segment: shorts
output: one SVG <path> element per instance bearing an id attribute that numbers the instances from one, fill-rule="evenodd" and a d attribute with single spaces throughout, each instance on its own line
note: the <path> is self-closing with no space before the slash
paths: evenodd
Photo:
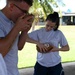
<path id="1" fill-rule="evenodd" d="M 34 75 L 64 75 L 64 73 L 61 63 L 58 64 L 58 65 L 51 67 L 45 67 L 41 65 L 37 62 L 36 63 L 34 69 Z"/>

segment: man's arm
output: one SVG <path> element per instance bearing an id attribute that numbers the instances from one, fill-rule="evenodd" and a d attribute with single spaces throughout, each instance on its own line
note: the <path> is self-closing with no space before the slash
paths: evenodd
<path id="1" fill-rule="evenodd" d="M 19 37 L 18 45 L 18 49 L 21 50 L 22 50 L 26 42 L 27 34 L 27 32 L 26 31 L 22 31 Z"/>
<path id="2" fill-rule="evenodd" d="M 19 32 L 15 27 L 9 32 L 9 34 L 5 36 L 7 37 L 0 38 L 0 53 L 4 56 L 8 53 L 11 47 L 17 36 Z"/>

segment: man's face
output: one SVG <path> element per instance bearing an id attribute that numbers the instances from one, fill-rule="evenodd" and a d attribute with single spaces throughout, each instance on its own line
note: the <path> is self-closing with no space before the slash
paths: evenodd
<path id="1" fill-rule="evenodd" d="M 22 2 L 17 4 L 15 3 L 13 3 L 13 7 L 11 19 L 12 19 L 15 23 L 17 19 L 23 15 L 27 15 L 30 7 L 31 6 L 26 3 L 26 2 Z"/>

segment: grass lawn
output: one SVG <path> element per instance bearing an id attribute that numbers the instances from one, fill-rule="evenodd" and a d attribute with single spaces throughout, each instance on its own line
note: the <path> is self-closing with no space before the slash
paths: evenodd
<path id="1" fill-rule="evenodd" d="M 67 39 L 70 46 L 70 51 L 64 52 L 60 52 L 60 54 L 62 58 L 62 62 L 66 62 L 75 61 L 75 26 L 60 26 L 60 28 L 59 29 L 63 32 Z M 37 52 L 36 53 L 36 48 L 35 44 L 26 43 L 22 51 L 19 51 L 18 55 L 19 55 L 18 69 L 19 68 L 31 67 L 35 65 L 36 60 L 36 56 Z M 35 29 L 38 29 L 39 27 L 40 26 L 36 26 Z"/>

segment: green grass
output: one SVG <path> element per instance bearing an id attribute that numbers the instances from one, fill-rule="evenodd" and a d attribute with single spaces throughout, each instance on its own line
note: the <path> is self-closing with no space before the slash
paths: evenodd
<path id="1" fill-rule="evenodd" d="M 60 26 L 60 28 L 59 29 L 63 32 L 67 39 L 70 47 L 70 51 L 64 52 L 60 52 L 60 54 L 62 58 L 62 62 L 66 62 L 75 61 L 75 26 Z M 36 53 L 36 48 L 35 44 L 26 43 L 22 51 L 19 51 L 19 55 L 18 53 L 19 57 L 18 68 L 20 68 L 31 67 L 35 65 L 37 52 Z M 38 29 L 40 27 L 38 26 L 37 25 L 35 29 Z"/>

